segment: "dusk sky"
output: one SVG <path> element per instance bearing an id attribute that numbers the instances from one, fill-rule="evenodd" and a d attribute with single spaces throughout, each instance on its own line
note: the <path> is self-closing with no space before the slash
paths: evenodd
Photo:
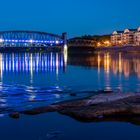
<path id="1" fill-rule="evenodd" d="M 90 34 L 92 35 L 97 34 L 108 34 L 117 29 L 120 30 L 126 28 L 137 28 L 140 24 L 140 14 L 139 10 L 140 4 L 140 0 L 83 0 L 1 0 L 0 3 L 1 7 L 0 8 L 0 30 L 20 30 L 20 29 L 45 31 L 47 32 L 59 34 L 63 32 L 67 32 L 70 37 L 81 35 Z"/>

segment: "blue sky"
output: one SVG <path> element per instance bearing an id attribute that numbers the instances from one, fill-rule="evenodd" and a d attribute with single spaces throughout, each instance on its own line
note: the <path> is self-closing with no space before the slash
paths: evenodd
<path id="1" fill-rule="evenodd" d="M 0 30 L 14 30 L 19 29 L 36 30 L 59 34 L 63 32 L 68 32 L 69 37 L 88 34 L 106 34 L 110 33 L 114 30 L 118 29 L 120 30 L 126 28 L 126 27 L 131 28 L 137 28 L 140 24 L 140 14 L 139 9 L 140 1 L 138 0 L 82 0 L 0 0 Z"/>

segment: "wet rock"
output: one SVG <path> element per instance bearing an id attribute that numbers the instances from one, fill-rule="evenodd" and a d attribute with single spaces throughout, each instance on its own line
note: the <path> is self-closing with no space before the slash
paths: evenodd
<path id="1" fill-rule="evenodd" d="M 14 113 L 9 114 L 9 118 L 10 117 L 14 119 L 19 119 L 20 118 L 20 114 L 18 112 L 14 112 Z"/>
<path id="2" fill-rule="evenodd" d="M 86 107 L 82 107 L 74 108 L 64 109 L 60 111 L 58 111 L 62 114 L 70 116 L 76 119 L 76 120 L 83 121 L 94 121 L 101 120 L 102 118 L 98 116 L 104 116 L 103 119 L 105 118 L 114 117 L 120 117 L 120 118 L 125 116 L 130 117 L 140 116 L 140 97 L 128 97 L 130 98 L 121 99 L 116 101 L 110 102 L 94 105 L 90 105 Z"/>
<path id="3" fill-rule="evenodd" d="M 98 93 L 113 93 L 113 90 L 107 89 L 103 90 L 98 90 Z"/>
<path id="4" fill-rule="evenodd" d="M 59 105 L 55 104 L 53 105 L 42 107 L 36 108 L 29 110 L 27 110 L 20 112 L 21 114 L 34 115 L 45 113 L 50 112 L 54 112 L 62 109 L 63 108 Z"/>
<path id="5" fill-rule="evenodd" d="M 43 113 L 56 111 L 62 114 L 67 115 L 74 118 L 75 119 L 81 121 L 87 121 L 85 122 L 91 121 L 96 122 L 100 121 L 113 120 L 124 120 L 129 121 L 128 118 L 135 118 L 139 116 L 140 118 L 140 94 L 138 93 L 129 93 L 125 94 L 121 93 L 109 93 L 107 94 L 101 94 L 89 97 L 83 99 L 79 99 L 75 100 L 62 102 L 57 104 L 54 104 L 49 106 L 37 108 L 30 110 L 25 111 L 23 112 L 19 112 L 22 113 L 32 115 Z M 129 122 L 133 122 L 132 120 Z"/>
<path id="6" fill-rule="evenodd" d="M 77 96 L 77 94 L 75 93 L 70 93 L 70 96 Z"/>

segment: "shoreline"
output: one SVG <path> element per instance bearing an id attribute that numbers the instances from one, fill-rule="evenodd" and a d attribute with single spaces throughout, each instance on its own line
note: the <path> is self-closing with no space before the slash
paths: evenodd
<path id="1" fill-rule="evenodd" d="M 35 115 L 52 112 L 57 112 L 63 115 L 65 115 L 82 122 L 94 122 L 113 121 L 117 121 L 130 122 L 136 124 L 140 124 L 140 93 L 125 93 L 127 94 L 119 93 L 109 93 L 105 94 L 101 94 L 88 97 L 82 99 L 78 99 L 74 100 L 61 102 L 59 103 L 41 107 L 30 109 L 32 110 L 27 110 L 19 112 L 14 112 L 9 115 L 10 117 L 15 119 L 19 118 L 21 114 L 28 115 Z"/>
<path id="2" fill-rule="evenodd" d="M 111 52 L 113 53 L 118 52 L 122 52 L 135 53 L 139 53 L 140 51 L 140 46 L 120 46 L 104 47 L 90 47 L 82 46 L 84 47 L 80 46 L 82 47 L 69 47 L 68 49 L 68 53 L 71 55 L 86 55 L 102 52 Z"/>
<path id="3" fill-rule="evenodd" d="M 132 52 L 130 53 L 136 52 L 140 52 L 140 46 L 120 46 L 104 47 L 90 47 L 82 46 L 80 47 L 68 47 L 68 54 L 73 55 L 79 55 L 77 54 L 81 55 L 92 54 L 100 52 Z M 19 52 L 19 53 L 22 52 L 61 52 L 63 51 L 63 47 L 59 46 L 55 47 L 0 47 L 0 53 L 4 53 Z"/>
<path id="4" fill-rule="evenodd" d="M 109 51 L 114 52 L 139 52 L 140 50 L 140 46 L 114 46 L 110 47 L 103 47 L 95 48 L 95 51 L 97 52 L 106 51 L 104 52 L 108 51 L 111 52 Z"/>

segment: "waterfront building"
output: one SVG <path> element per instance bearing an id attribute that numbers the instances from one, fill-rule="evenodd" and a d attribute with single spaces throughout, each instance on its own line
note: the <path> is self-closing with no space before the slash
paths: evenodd
<path id="1" fill-rule="evenodd" d="M 134 39 L 135 34 L 137 31 L 137 29 L 125 29 L 123 34 L 122 37 L 122 44 L 125 45 L 134 45 L 135 44 Z"/>
<path id="2" fill-rule="evenodd" d="M 135 34 L 134 39 L 135 45 L 138 45 L 139 47 L 140 43 L 140 26 Z"/>
<path id="3" fill-rule="evenodd" d="M 133 45 L 131 46 L 136 45 L 140 45 L 140 27 L 137 29 L 126 29 L 123 31 L 114 31 L 111 36 L 111 42 L 113 46 L 117 46 L 128 45 Z"/>
<path id="4" fill-rule="evenodd" d="M 122 45 L 122 41 L 123 31 L 114 31 L 112 34 L 111 38 L 111 42 L 113 46 Z"/>

